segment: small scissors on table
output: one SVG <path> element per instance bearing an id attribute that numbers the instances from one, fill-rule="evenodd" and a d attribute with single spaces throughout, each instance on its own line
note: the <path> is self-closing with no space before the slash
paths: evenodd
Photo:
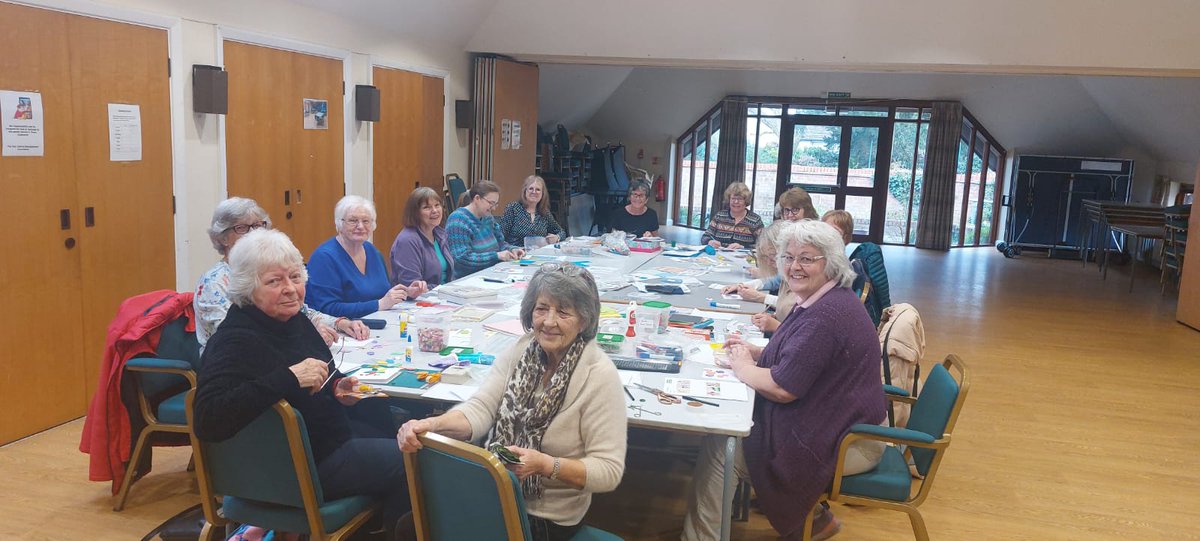
<path id="1" fill-rule="evenodd" d="M 643 385 L 639 383 L 632 383 L 632 385 L 644 391 L 654 394 L 660 403 L 664 405 L 670 405 L 683 403 L 682 402 L 681 398 L 664 392 L 664 391 Z"/>

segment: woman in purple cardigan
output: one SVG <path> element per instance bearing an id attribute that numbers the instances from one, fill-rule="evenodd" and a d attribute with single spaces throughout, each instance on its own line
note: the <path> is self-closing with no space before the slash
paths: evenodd
<path id="1" fill-rule="evenodd" d="M 420 187 L 413 191 L 406 204 L 404 215 L 405 228 L 398 234 L 391 248 L 391 275 L 394 284 L 407 284 L 413 281 L 424 281 L 430 288 L 449 281 L 453 274 L 453 261 L 447 241 L 447 232 L 441 224 L 444 213 L 442 201 L 436 191 L 427 187 Z"/>
<path id="2" fill-rule="evenodd" d="M 756 392 L 751 433 L 744 440 L 735 468 L 741 476 L 748 472 L 761 509 L 784 540 L 802 539 L 806 515 L 831 483 L 841 440 L 854 424 L 882 424 L 886 418 L 886 405 L 880 377 L 881 352 L 873 323 L 851 288 L 855 275 L 846 256 L 841 236 L 830 224 L 806 219 L 787 228 L 780 243 L 777 261 L 787 287 L 797 296 L 796 303 L 764 349 L 734 338 L 729 339 L 731 366 L 736 376 Z M 695 487 L 684 529 L 684 540 L 716 538 L 712 526 L 720 523 L 724 437 L 707 439 L 696 468 Z M 875 468 L 885 448 L 881 442 L 861 440 L 850 447 L 843 471 L 851 475 Z M 827 508 L 818 509 L 812 526 L 814 540 L 827 539 L 841 527 Z"/>

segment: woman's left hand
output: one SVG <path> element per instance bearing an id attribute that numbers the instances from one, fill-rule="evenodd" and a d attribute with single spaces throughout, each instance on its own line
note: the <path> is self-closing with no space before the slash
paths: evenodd
<path id="1" fill-rule="evenodd" d="M 357 320 L 343 319 L 339 319 L 337 323 L 338 330 L 348 336 L 357 340 L 364 340 L 370 337 L 370 330 L 365 324 Z"/>
<path id="2" fill-rule="evenodd" d="M 553 465 L 553 458 L 546 454 L 536 450 L 523 448 L 515 446 L 508 446 L 506 447 L 520 458 L 523 464 L 507 464 L 506 467 L 517 475 L 520 480 L 524 480 L 531 475 L 540 475 L 548 478 L 552 471 Z"/>
<path id="3" fill-rule="evenodd" d="M 359 384 L 357 377 L 351 376 L 339 379 L 334 387 L 333 392 L 335 398 L 344 406 L 352 406 L 362 399 L 362 395 L 355 392 Z"/>
<path id="4" fill-rule="evenodd" d="M 405 288 L 408 298 L 413 299 L 425 293 L 429 290 L 426 282 L 419 280 L 415 280 L 410 285 Z"/>
<path id="5" fill-rule="evenodd" d="M 745 368 L 757 366 L 753 358 L 750 350 L 747 344 L 738 343 L 730 347 L 730 360 L 731 368 L 734 372 L 741 380 L 740 372 Z"/>
<path id="6" fill-rule="evenodd" d="M 731 243 L 726 245 L 726 248 L 733 250 L 737 250 L 742 249 L 745 247 L 739 243 L 734 242 L 736 243 Z"/>
<path id="7" fill-rule="evenodd" d="M 549 244 L 553 244 L 558 243 L 561 239 L 559 235 L 553 234 L 551 234 L 546 236 L 547 243 Z"/>
<path id="8" fill-rule="evenodd" d="M 333 328 L 322 323 L 317 323 L 316 328 L 327 346 L 330 346 L 338 340 L 338 332 Z"/>

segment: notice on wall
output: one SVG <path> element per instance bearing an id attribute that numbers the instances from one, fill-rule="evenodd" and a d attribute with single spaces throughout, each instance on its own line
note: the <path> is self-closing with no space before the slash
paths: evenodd
<path id="1" fill-rule="evenodd" d="M 310 99 L 303 99 L 303 129 L 308 130 L 324 130 L 328 129 L 327 115 L 328 109 L 328 103 L 326 100 Z"/>
<path id="2" fill-rule="evenodd" d="M 140 109 L 140 105 L 109 103 L 108 108 L 108 122 L 110 142 L 110 161 L 142 161 L 142 137 Z"/>
<path id="3" fill-rule="evenodd" d="M 507 150 L 511 149 L 512 135 L 512 126 L 513 122 L 509 119 L 501 119 L 501 150 Z"/>
<path id="4" fill-rule="evenodd" d="M 6 157 L 13 156 L 44 156 L 44 138 L 43 131 L 44 123 L 42 103 L 40 93 L 16 91 L 0 91 L 0 143 L 2 147 L 1 155 Z"/>
<path id="5" fill-rule="evenodd" d="M 511 148 L 514 150 L 519 150 L 521 146 L 521 125 L 520 121 L 514 120 L 512 121 Z"/>

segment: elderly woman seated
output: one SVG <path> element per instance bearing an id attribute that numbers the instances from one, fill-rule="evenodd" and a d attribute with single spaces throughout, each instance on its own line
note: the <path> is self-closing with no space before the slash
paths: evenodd
<path id="1" fill-rule="evenodd" d="M 208 340 L 225 318 L 230 307 L 229 288 L 230 266 L 228 262 L 230 249 L 245 235 L 260 228 L 271 229 L 272 223 L 267 213 L 252 199 L 233 197 L 219 203 L 214 211 L 208 233 L 213 246 L 223 258 L 202 275 L 197 285 L 193 303 L 197 317 L 196 336 L 203 350 Z M 360 322 L 330 316 L 303 305 L 301 310 L 312 322 L 327 344 L 336 340 L 339 331 L 358 339 L 366 339 L 370 331 Z"/>
<path id="2" fill-rule="evenodd" d="M 626 446 L 626 418 L 622 386 L 614 365 L 594 342 L 599 316 L 598 292 L 593 277 L 579 266 L 551 264 L 540 269 L 531 280 L 519 310 L 523 326 L 531 332 L 497 360 L 485 382 L 473 397 L 440 416 L 408 422 L 400 428 L 398 439 L 404 452 L 421 448 L 417 435 L 430 431 L 459 439 L 506 445 L 524 463 L 508 466 L 521 480 L 534 539 L 568 539 L 580 528 L 593 493 L 614 491 L 623 475 Z"/>
<path id="3" fill-rule="evenodd" d="M 886 418 L 886 405 L 880 377 L 880 350 L 875 328 L 859 300 L 849 287 L 854 279 L 839 232 L 826 223 L 807 220 L 790 226 L 785 232 L 777 264 L 797 302 L 764 349 L 731 337 L 731 366 L 737 378 L 756 391 L 752 430 L 745 439 L 735 467 L 741 476 L 748 470 L 760 507 L 774 528 L 787 540 L 802 538 L 806 515 L 832 480 L 840 442 L 851 426 L 861 423 L 882 424 Z M 694 474 L 696 491 L 690 499 L 683 539 L 715 539 L 714 525 L 719 523 L 723 478 L 724 438 L 707 438 Z M 862 441 L 851 445 L 843 471 L 851 475 L 872 469 L 882 457 L 883 443 Z M 813 539 L 824 539 L 834 535 L 840 526 L 827 509 L 821 508 L 813 522 Z"/>
<path id="4" fill-rule="evenodd" d="M 369 240 L 376 227 L 376 209 L 372 202 L 359 196 L 347 195 L 338 202 L 334 210 L 334 223 L 338 232 L 336 236 L 321 244 L 311 255 L 308 266 L 311 277 L 311 303 L 319 310 L 334 315 L 354 318 L 362 317 L 377 311 L 386 310 L 411 297 L 416 297 L 428 291 L 425 282 L 419 280 L 393 286 L 389 280 L 383 256 Z"/>
<path id="5" fill-rule="evenodd" d="M 203 353 L 194 409 L 195 436 L 205 441 L 220 441 L 230 438 L 282 398 L 304 416 L 318 476 L 327 500 L 356 495 L 368 495 L 383 499 L 386 524 L 393 524 L 409 508 L 402 454 L 392 437 L 360 437 L 351 423 L 346 411 L 361 398 L 353 392 L 359 382 L 353 377 L 344 377 L 329 366 L 333 355 L 307 317 L 300 313 L 305 297 L 306 270 L 300 253 L 284 233 L 261 229 L 245 235 L 229 252 L 229 297 L 233 305 Z"/>

